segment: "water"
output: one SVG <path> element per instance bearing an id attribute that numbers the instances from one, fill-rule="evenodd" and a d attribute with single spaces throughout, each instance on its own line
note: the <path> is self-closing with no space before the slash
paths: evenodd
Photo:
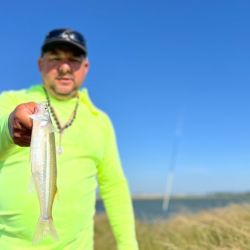
<path id="1" fill-rule="evenodd" d="M 169 207 L 168 211 L 162 211 L 162 200 L 158 199 L 141 199 L 133 200 L 133 204 L 136 218 L 146 220 L 151 220 L 163 218 L 168 218 L 179 213 L 185 212 L 189 212 L 194 213 L 211 209 L 216 208 L 224 207 L 229 205 L 234 204 L 250 203 L 250 197 L 215 197 L 207 198 L 209 197 L 191 198 L 177 198 L 170 200 Z M 102 201 L 98 200 L 96 206 L 97 213 L 101 213 L 105 212 Z"/>

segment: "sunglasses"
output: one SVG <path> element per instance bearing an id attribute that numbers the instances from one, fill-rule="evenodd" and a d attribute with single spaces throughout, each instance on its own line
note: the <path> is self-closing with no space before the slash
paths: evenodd
<path id="1" fill-rule="evenodd" d="M 76 31 L 64 29 L 56 29 L 51 31 L 50 31 L 46 37 L 45 41 L 49 40 L 58 39 L 58 38 L 60 39 L 72 41 L 82 45 L 86 46 L 84 37 L 78 32 Z"/>

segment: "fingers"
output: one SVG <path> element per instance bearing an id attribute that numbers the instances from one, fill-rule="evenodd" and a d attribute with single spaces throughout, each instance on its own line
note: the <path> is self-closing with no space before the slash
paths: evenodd
<path id="1" fill-rule="evenodd" d="M 9 121 L 9 126 L 10 134 L 15 144 L 19 145 L 20 146 L 30 146 L 32 128 L 33 122 L 31 118 L 30 120 L 30 115 L 36 112 L 36 104 L 32 102 L 29 103 L 21 104 L 17 106 L 15 110 L 10 114 Z"/>
<path id="2" fill-rule="evenodd" d="M 30 119 L 30 115 L 35 113 L 36 109 L 36 104 L 32 102 L 28 103 L 22 104 L 18 106 L 17 107 L 15 113 L 15 117 L 20 125 L 24 128 L 31 130 L 32 128 L 33 122 L 31 118 Z"/>
<path id="3" fill-rule="evenodd" d="M 35 113 L 37 105 L 35 104 L 37 103 L 32 102 L 28 102 L 30 103 L 24 103 L 24 106 L 30 114 L 31 114 Z"/>
<path id="4" fill-rule="evenodd" d="M 31 137 L 32 136 L 28 134 L 24 134 L 19 132 L 14 132 L 13 140 L 15 144 L 16 144 L 23 147 L 24 146 L 30 146 Z"/>

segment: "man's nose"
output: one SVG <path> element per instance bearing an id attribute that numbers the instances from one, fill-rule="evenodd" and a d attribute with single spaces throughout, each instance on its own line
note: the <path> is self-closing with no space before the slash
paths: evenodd
<path id="1" fill-rule="evenodd" d="M 71 73 L 72 69 L 71 70 L 71 65 L 67 62 L 62 62 L 59 66 L 58 70 L 60 74 L 62 74 Z"/>

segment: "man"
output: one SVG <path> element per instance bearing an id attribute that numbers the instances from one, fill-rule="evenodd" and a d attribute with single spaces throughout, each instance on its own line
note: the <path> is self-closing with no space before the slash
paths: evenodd
<path id="1" fill-rule="evenodd" d="M 23 249 L 27 250 L 32 249 L 75 250 L 79 249 L 88 250 L 93 250 L 93 217 L 95 210 L 95 195 L 97 183 L 99 184 L 100 191 L 119 250 L 133 250 L 138 248 L 135 236 L 133 212 L 128 186 L 122 170 L 117 150 L 113 128 L 108 116 L 93 105 L 88 96 L 86 89 L 78 91 L 87 76 L 89 66 L 86 43 L 84 37 L 79 33 L 70 29 L 57 29 L 48 33 L 43 44 L 41 56 L 38 62 L 39 69 L 43 80 L 43 85 L 38 85 L 24 90 L 3 92 L 0 96 L 0 250 Z M 57 180 L 58 198 L 55 199 L 53 207 L 53 219 L 59 238 L 58 242 L 48 237 L 34 246 L 32 240 L 39 214 L 39 205 L 36 193 L 28 191 L 31 175 L 29 159 L 29 147 L 31 138 L 32 122 L 29 116 L 35 112 L 36 102 L 47 101 L 57 131 L 56 136 L 56 142 L 58 146 L 57 169 Z"/>

